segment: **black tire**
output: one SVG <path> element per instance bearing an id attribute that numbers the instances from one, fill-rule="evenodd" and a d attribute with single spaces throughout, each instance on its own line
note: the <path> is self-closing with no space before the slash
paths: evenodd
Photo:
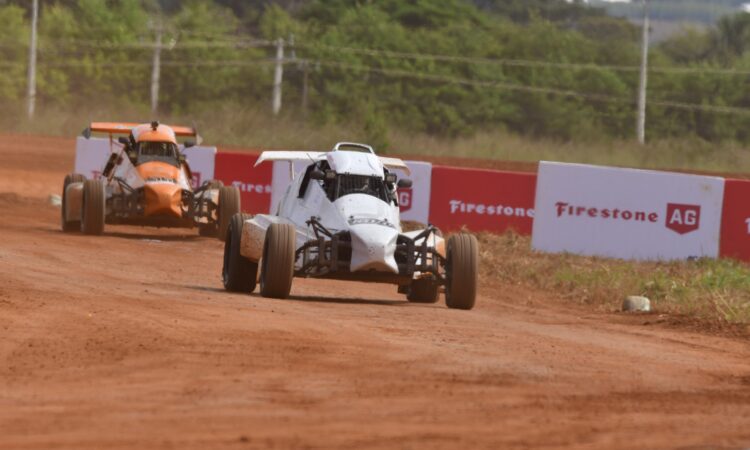
<path id="1" fill-rule="evenodd" d="M 226 290 L 233 292 L 243 292 L 252 293 L 256 286 L 258 264 L 242 256 L 240 252 L 242 229 L 244 222 L 249 216 L 241 213 L 233 216 L 230 222 L 224 248 L 224 259 L 222 271 L 223 284 Z"/>
<path id="2" fill-rule="evenodd" d="M 241 212 L 241 203 L 239 189 L 233 186 L 222 186 L 219 190 L 219 198 L 217 223 L 218 229 L 218 237 L 221 241 L 225 241 L 230 221 L 236 214 Z"/>
<path id="3" fill-rule="evenodd" d="M 468 310 L 472 309 L 475 304 L 477 288 L 478 270 L 478 244 L 476 238 L 472 235 L 460 233 L 450 237 L 447 242 L 446 275 L 446 305 L 450 308 Z"/>
<path id="4" fill-rule="evenodd" d="M 104 183 L 100 180 L 85 180 L 83 187 L 83 196 L 82 215 L 81 230 L 84 234 L 93 235 L 100 235 L 104 232 L 106 201 Z"/>
<path id="5" fill-rule="evenodd" d="M 421 278 L 413 281 L 409 287 L 409 291 L 407 295 L 407 301 L 415 303 L 433 303 L 437 302 L 439 293 L 439 285 L 433 280 L 429 278 Z"/>
<path id="6" fill-rule="evenodd" d="M 61 217 L 61 226 L 63 232 L 71 232 L 80 231 L 81 225 L 80 220 L 66 221 L 66 217 L 65 217 L 67 200 L 66 197 L 66 192 L 68 185 L 78 182 L 84 182 L 86 178 L 81 174 L 72 173 L 65 176 L 62 194 Z"/>
<path id="7" fill-rule="evenodd" d="M 286 298 L 290 292 L 294 274 L 295 252 L 296 248 L 295 241 L 295 230 L 293 225 L 287 224 L 271 224 L 266 233 L 263 255 L 261 262 L 260 292 L 263 297 Z"/>

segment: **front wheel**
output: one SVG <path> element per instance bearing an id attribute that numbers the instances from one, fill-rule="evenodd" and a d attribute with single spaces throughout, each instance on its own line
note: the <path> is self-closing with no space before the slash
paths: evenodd
<path id="1" fill-rule="evenodd" d="M 100 180 L 92 180 L 84 180 L 83 191 L 83 197 L 81 230 L 84 234 L 93 235 L 101 235 L 104 229 L 105 219 L 106 200 L 104 183 Z"/>
<path id="2" fill-rule="evenodd" d="M 257 262 L 253 262 L 241 255 L 241 239 L 244 222 L 249 216 L 240 213 L 233 216 L 230 222 L 224 248 L 224 258 L 222 272 L 223 284 L 226 290 L 234 292 L 245 292 L 250 293 L 255 289 L 256 285 L 258 265 Z"/>
<path id="3" fill-rule="evenodd" d="M 282 298 L 287 298 L 291 290 L 292 281 L 294 274 L 295 252 L 295 229 L 293 225 L 287 224 L 271 224 L 266 233 L 262 261 L 261 259 L 260 292 L 263 297 Z"/>
<path id="4" fill-rule="evenodd" d="M 81 182 L 82 183 L 86 180 L 85 176 L 77 173 L 72 173 L 65 176 L 63 188 L 61 210 L 61 227 L 63 232 L 69 232 L 80 231 L 81 227 L 80 219 L 68 221 L 66 216 L 67 214 L 67 206 L 68 202 L 67 193 L 67 188 L 69 184 Z"/>
<path id="5" fill-rule="evenodd" d="M 226 240 L 229 223 L 236 214 L 241 212 L 241 204 L 240 193 L 237 187 L 233 186 L 221 186 L 219 190 L 217 226 L 218 226 L 218 238 L 222 241 Z"/>
<path id="6" fill-rule="evenodd" d="M 469 310 L 473 308 L 476 298 L 478 274 L 478 244 L 475 236 L 464 233 L 460 233 L 452 236 L 448 239 L 447 246 L 446 271 L 446 305 L 450 308 Z"/>

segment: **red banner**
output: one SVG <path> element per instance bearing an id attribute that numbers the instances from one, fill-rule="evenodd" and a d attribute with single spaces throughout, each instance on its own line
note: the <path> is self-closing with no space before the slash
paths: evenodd
<path id="1" fill-rule="evenodd" d="M 445 231 L 457 230 L 464 226 L 473 231 L 483 231 L 502 232 L 512 229 L 522 234 L 531 235 L 533 221 L 536 184 L 536 174 L 433 166 L 430 208 L 430 222 Z"/>
<path id="2" fill-rule="evenodd" d="M 750 181 L 742 180 L 726 179 L 725 184 L 721 231 L 720 256 L 750 262 L 750 201 Z"/>
<path id="3" fill-rule="evenodd" d="M 226 185 L 235 185 L 241 192 L 242 211 L 254 214 L 260 213 L 267 214 L 270 208 L 272 181 L 272 163 L 264 164 L 258 167 L 253 167 L 259 155 L 255 154 L 227 152 L 220 152 L 216 154 L 214 178 L 220 180 Z"/>

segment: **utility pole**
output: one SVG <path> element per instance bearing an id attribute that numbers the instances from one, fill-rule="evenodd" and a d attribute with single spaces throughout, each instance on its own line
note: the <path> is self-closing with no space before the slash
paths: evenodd
<path id="1" fill-rule="evenodd" d="M 272 106 L 273 114 L 276 115 L 280 112 L 282 103 L 282 92 L 283 70 L 284 48 L 284 43 L 283 39 L 278 39 L 276 42 L 276 63 L 274 75 Z"/>
<path id="2" fill-rule="evenodd" d="M 154 48 L 151 84 L 151 107 L 152 115 L 156 115 L 158 111 L 160 80 L 160 68 L 162 44 L 162 40 L 163 28 L 160 20 L 156 26 L 156 39 Z"/>
<path id="3" fill-rule="evenodd" d="M 647 93 L 648 62 L 649 40 L 649 17 L 648 0 L 642 0 L 643 10 L 642 39 L 642 51 L 639 86 L 638 99 L 637 130 L 637 137 L 638 141 L 641 145 L 645 144 L 646 113 Z"/>
<path id="4" fill-rule="evenodd" d="M 309 65 L 308 60 L 303 60 L 302 66 L 303 70 L 302 102 L 303 119 L 307 121 L 308 105 L 308 101 L 309 89 L 308 85 L 309 69 Z"/>
<path id="5" fill-rule="evenodd" d="M 33 0 L 32 7 L 31 33 L 29 51 L 29 55 L 27 87 L 27 93 L 28 107 L 27 111 L 29 120 L 33 118 L 35 110 L 36 86 L 36 73 L 37 51 L 37 31 L 39 7 L 39 0 Z"/>

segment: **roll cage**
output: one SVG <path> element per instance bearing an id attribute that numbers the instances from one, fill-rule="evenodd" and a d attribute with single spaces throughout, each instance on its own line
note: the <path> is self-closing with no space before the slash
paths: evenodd
<path id="1" fill-rule="evenodd" d="M 398 206 L 397 197 L 395 193 L 395 183 L 386 181 L 384 177 L 346 174 L 337 174 L 331 170 L 327 161 L 321 161 L 308 166 L 303 176 L 298 194 L 298 198 L 303 198 L 308 188 L 311 181 L 318 182 L 328 198 L 332 202 L 347 195 L 354 194 L 364 194 L 373 196 L 387 203 L 391 203 Z M 316 169 L 321 171 L 326 174 L 324 180 L 312 180 L 311 175 Z"/>

